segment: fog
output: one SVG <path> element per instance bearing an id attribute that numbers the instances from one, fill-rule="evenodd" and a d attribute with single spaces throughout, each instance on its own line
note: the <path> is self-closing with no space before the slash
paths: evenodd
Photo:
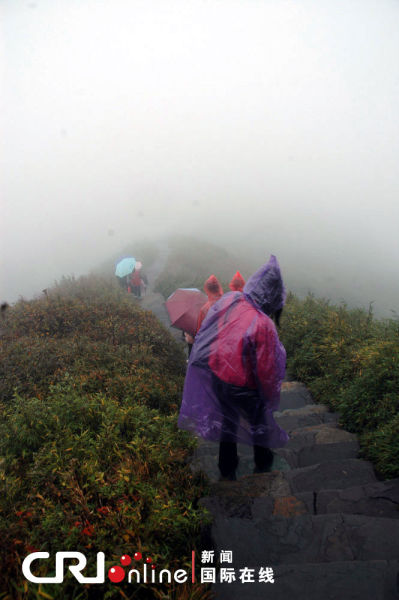
<path id="1" fill-rule="evenodd" d="M 398 246 L 399 72 L 399 2 L 389 0 L 30 0 L 3 0 L 0 73 L 2 233 L 1 299 L 14 302 L 20 294 L 30 298 L 65 274 L 83 274 L 137 239 L 155 239 L 177 232 L 213 241 L 251 258 L 257 266 L 272 253 L 279 257 L 287 287 L 302 294 L 308 291 L 363 307 L 373 300 L 377 314 L 389 316 L 391 309 L 399 310 Z"/>

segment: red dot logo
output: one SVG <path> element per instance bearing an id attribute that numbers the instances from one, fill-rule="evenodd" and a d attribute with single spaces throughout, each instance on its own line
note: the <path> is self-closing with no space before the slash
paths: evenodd
<path id="1" fill-rule="evenodd" d="M 115 583 L 119 583 L 123 580 L 125 576 L 125 572 L 123 568 L 119 566 L 114 566 L 110 568 L 108 572 L 108 576 L 111 582 Z"/>
<path id="2" fill-rule="evenodd" d="M 140 552 L 136 552 L 134 555 L 134 559 L 137 561 L 142 559 L 142 554 Z"/>
<path id="3" fill-rule="evenodd" d="M 121 564 L 124 566 L 129 566 L 131 563 L 131 557 L 128 555 L 123 555 L 120 560 Z"/>

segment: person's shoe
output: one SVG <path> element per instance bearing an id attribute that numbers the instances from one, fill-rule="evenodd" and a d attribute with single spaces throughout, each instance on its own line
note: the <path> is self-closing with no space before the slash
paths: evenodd
<path id="1" fill-rule="evenodd" d="M 254 466 L 253 474 L 266 473 L 272 472 L 273 470 L 273 466 L 271 463 L 269 466 L 261 467 Z"/>
<path id="2" fill-rule="evenodd" d="M 261 449 L 255 445 L 254 452 L 254 464 L 255 464 L 253 472 L 254 474 L 259 473 L 267 473 L 273 471 L 274 453 L 269 449 Z"/>

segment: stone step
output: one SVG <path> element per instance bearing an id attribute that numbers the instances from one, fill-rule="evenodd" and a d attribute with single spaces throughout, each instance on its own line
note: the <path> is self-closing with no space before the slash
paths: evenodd
<path id="1" fill-rule="evenodd" d="M 225 481 L 213 483 L 211 487 L 211 495 L 216 497 L 237 498 L 241 499 L 246 498 L 289 496 L 296 496 L 300 493 L 305 492 L 317 493 L 324 489 L 342 490 L 356 486 L 363 486 L 378 483 L 371 464 L 365 461 L 357 459 L 345 459 L 347 460 L 327 462 L 283 472 L 278 470 L 272 472 L 246 476 L 236 481 Z"/>
<path id="2" fill-rule="evenodd" d="M 300 564 L 280 565 L 273 567 L 274 583 L 257 583 L 259 567 L 272 566 L 266 557 L 266 562 L 255 568 L 255 583 L 241 583 L 238 570 L 236 582 L 230 583 L 218 583 L 212 587 L 215 600 L 289 600 L 295 598 L 295 600 L 398 600 L 398 578 L 399 562 L 382 560 L 368 561 L 336 562 L 317 564 Z M 253 565 L 244 565 L 251 569 Z"/>
<path id="3" fill-rule="evenodd" d="M 201 470 L 207 475 L 211 482 L 218 482 L 220 475 L 218 467 L 219 444 L 202 440 L 199 440 L 192 459 L 191 468 L 195 471 Z M 237 449 L 239 457 L 239 464 L 236 472 L 237 478 L 239 478 L 253 474 L 254 469 L 253 452 L 253 447 L 243 444 L 238 444 Z M 271 469 L 274 470 L 285 471 L 291 469 L 284 456 L 281 456 L 276 453 Z"/>
<path id="4" fill-rule="evenodd" d="M 210 490 L 212 497 L 239 498 L 251 498 L 269 496 L 283 496 L 290 495 L 292 491 L 283 471 L 274 471 L 272 472 L 246 476 L 236 481 L 227 481 L 217 482 L 212 484 Z"/>
<path id="5" fill-rule="evenodd" d="M 300 448 L 306 446 L 311 446 L 315 444 L 326 444 L 346 442 L 352 442 L 357 440 L 357 436 L 342 429 L 332 422 L 295 429 L 290 432 L 290 439 L 284 448 Z"/>
<path id="6" fill-rule="evenodd" d="M 348 442 L 335 443 L 327 444 L 329 443 L 316 444 L 295 449 L 284 447 L 273 452 L 286 461 L 291 469 L 299 468 L 330 461 L 357 458 L 359 451 L 359 445 L 357 441 L 350 441 Z"/>
<path id="7" fill-rule="evenodd" d="M 317 514 L 338 512 L 347 513 L 394 518 L 399 518 L 399 479 L 394 479 L 370 484 L 363 486 L 356 486 L 348 488 L 345 490 L 339 489 L 321 490 L 317 493 L 315 501 Z"/>
<path id="8" fill-rule="evenodd" d="M 274 450 L 275 458 L 271 469 L 285 471 L 290 469 L 312 465 L 322 462 L 353 458 L 357 457 L 359 448 L 356 435 L 347 432 L 339 428 L 335 427 L 334 423 L 327 423 L 298 429 L 292 432 L 288 444 L 283 448 Z M 192 465 L 193 470 L 202 470 L 207 474 L 211 481 L 217 481 L 220 475 L 217 465 L 219 449 L 219 443 L 199 441 L 193 456 Z M 254 466 L 253 457 L 253 447 L 238 443 L 238 453 L 240 460 L 237 472 L 237 478 L 253 473 Z"/>
<path id="9" fill-rule="evenodd" d="M 283 410 L 274 412 L 274 417 L 280 426 L 288 433 L 299 428 L 326 423 L 338 423 L 339 415 L 336 413 L 329 412 L 328 408 L 324 405 L 309 404 L 301 408 Z"/>
<path id="10" fill-rule="evenodd" d="M 246 514 L 250 514 L 250 518 L 258 518 L 271 515 L 290 518 L 302 514 L 336 514 L 340 513 L 399 519 L 399 478 L 389 481 L 372 483 L 367 485 L 351 487 L 343 490 L 333 489 L 316 492 L 304 492 L 289 496 L 272 498 L 263 498 L 243 499 L 247 501 Z M 233 503 L 230 501 L 230 506 L 222 509 L 229 513 L 238 512 L 238 501 L 234 512 Z"/>
<path id="11" fill-rule="evenodd" d="M 315 405 L 306 387 L 297 382 L 283 382 L 280 411 L 274 415 L 277 421 L 290 435 L 290 441 L 284 448 L 276 450 L 272 473 L 250 475 L 253 468 L 253 451 L 251 447 L 239 445 L 240 462 L 237 474 L 239 481 L 212 483 L 211 496 L 200 501 L 210 512 L 213 518 L 211 534 L 216 556 L 222 550 L 233 550 L 234 564 L 222 566 L 239 568 L 273 567 L 275 583 L 226 583 L 213 585 L 216 600 L 257 599 L 285 600 L 294 597 L 300 600 L 326 599 L 359 600 L 398 600 L 399 514 L 399 480 L 377 482 L 371 463 L 354 458 L 358 455 L 357 437 L 338 427 L 338 417 L 322 405 Z M 219 445 L 201 441 L 196 451 L 192 467 L 202 469 L 216 482 L 219 477 L 217 462 Z"/>
<path id="12" fill-rule="evenodd" d="M 284 472 L 284 476 L 289 484 L 292 493 L 307 491 L 317 492 L 323 489 L 344 489 L 358 485 L 364 485 L 378 481 L 377 480 L 372 466 L 369 462 L 358 459 L 346 459 L 325 462 Z"/>
<path id="13" fill-rule="evenodd" d="M 299 430 L 298 435 L 293 436 L 288 444 L 283 448 L 274 450 L 275 458 L 272 465 L 271 470 L 279 470 L 283 471 L 310 466 L 318 463 L 354 459 L 358 456 L 359 448 L 356 436 L 345 431 L 326 425 L 322 425 Z M 194 471 L 203 470 L 212 482 L 218 481 L 220 474 L 217 466 L 219 449 L 219 444 L 210 442 L 200 442 L 194 453 L 191 465 Z M 252 474 L 254 470 L 253 453 L 252 447 L 238 444 L 238 453 L 240 460 L 237 471 L 237 479 Z M 329 440 L 336 440 L 330 444 Z"/>
<path id="14" fill-rule="evenodd" d="M 280 402 L 280 411 L 287 409 L 294 409 L 303 407 L 309 404 L 313 404 L 313 401 L 309 392 L 306 386 L 296 381 L 292 382 L 283 382 L 281 389 Z"/>
<path id="15" fill-rule="evenodd" d="M 291 518 L 276 516 L 255 519 L 216 517 L 212 525 L 211 534 L 217 556 L 221 550 L 233 550 L 235 563 L 238 568 L 249 567 L 253 565 L 266 565 L 320 563 L 342 561 L 396 560 L 399 555 L 399 520 L 359 515 L 333 514 L 323 515 L 302 515 Z"/>
<path id="16" fill-rule="evenodd" d="M 322 514 L 336 514 L 340 513 L 399 519 L 399 479 L 374 483 L 363 486 L 356 486 L 341 490 L 334 489 L 317 492 L 308 491 L 295 494 L 281 496 L 265 495 L 254 496 L 246 495 L 234 495 L 210 497 L 202 499 L 201 502 L 215 518 L 226 517 L 236 517 L 253 519 L 275 516 L 291 518 L 305 514 L 317 515 Z M 277 488 L 276 481 L 269 488 L 270 493 Z M 280 482 L 279 490 L 284 489 Z"/>

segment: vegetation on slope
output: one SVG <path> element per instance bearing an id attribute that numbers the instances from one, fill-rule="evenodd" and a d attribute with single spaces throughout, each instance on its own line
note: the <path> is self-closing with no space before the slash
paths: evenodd
<path id="1" fill-rule="evenodd" d="M 66 279 L 41 299 L 19 302 L 8 311 L 0 344 L 0 556 L 2 567 L 1 598 L 114 598 L 115 584 L 84 587 L 69 576 L 63 585 L 45 585 L 45 592 L 34 584 L 27 584 L 21 573 L 21 560 L 33 550 L 49 551 L 52 558 L 58 550 L 83 551 L 93 566 L 97 551 L 106 552 L 106 570 L 125 554 L 133 555 L 137 551 L 152 558 L 159 567 L 180 568 L 188 561 L 206 517 L 196 502 L 205 492 L 203 481 L 192 473 L 187 463 L 193 439 L 177 428 L 176 423 L 185 367 L 183 351 L 151 313 L 143 311 L 111 281 L 93 277 L 78 280 Z M 134 597 L 154 597 L 163 590 L 146 585 Z M 43 562 L 41 575 L 54 568 L 52 560 Z M 129 589 L 123 588 L 124 597 L 130 597 Z M 178 586 L 177 593 L 184 593 L 184 586 Z"/>
<path id="2" fill-rule="evenodd" d="M 342 425 L 347 429 L 359 435 L 362 454 L 373 462 L 378 472 L 384 477 L 399 477 L 399 422 L 398 418 L 399 396 L 399 323 L 395 320 L 374 320 L 372 312 L 359 309 L 349 309 L 345 306 L 330 305 L 327 301 L 309 296 L 302 301 L 290 294 L 283 315 L 281 337 L 287 351 L 287 363 L 290 374 L 308 385 L 315 398 L 339 412 Z"/>

